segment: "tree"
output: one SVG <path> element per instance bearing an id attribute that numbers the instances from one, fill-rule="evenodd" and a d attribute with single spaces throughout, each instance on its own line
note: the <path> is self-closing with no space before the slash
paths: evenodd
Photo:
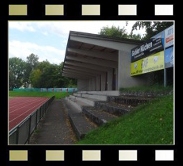
<path id="1" fill-rule="evenodd" d="M 49 61 L 45 60 L 47 61 L 38 62 L 38 58 L 39 59 L 37 55 L 31 54 L 31 55 L 27 57 L 27 61 L 26 62 L 19 58 L 10 58 L 9 61 L 9 86 L 11 90 L 14 88 L 18 88 L 23 85 L 30 83 L 36 88 L 54 88 L 66 87 L 71 86 L 72 87 L 76 86 L 76 80 L 61 76 L 61 72 L 63 68 L 63 62 L 58 65 L 54 64 L 51 64 Z"/>
<path id="2" fill-rule="evenodd" d="M 145 28 L 145 32 L 146 32 L 145 36 L 141 39 L 146 40 L 147 40 L 151 38 L 153 36 L 167 28 L 172 25 L 173 25 L 173 22 L 169 22 L 157 21 L 147 21 L 149 22 L 143 21 L 137 21 L 132 27 L 131 33 L 133 34 L 133 31 L 138 29 Z"/>
<path id="3" fill-rule="evenodd" d="M 24 82 L 27 83 L 31 83 L 29 79 L 30 75 L 32 71 L 32 70 L 36 68 L 39 62 L 38 61 L 39 57 L 36 55 L 32 53 L 33 54 L 31 54 L 27 57 L 26 66 L 26 70 L 24 76 Z"/>
<path id="4" fill-rule="evenodd" d="M 42 87 L 46 88 L 50 88 L 54 87 L 55 88 L 64 87 L 68 87 L 68 85 L 72 85 L 73 86 L 75 85 L 73 81 L 74 80 L 66 77 L 62 77 L 61 74 L 61 73 L 63 66 L 63 62 L 59 65 L 54 64 L 50 64 L 46 59 L 46 61 L 40 62 L 39 63 L 36 68 L 37 69 L 32 70 L 30 77 L 31 83 L 32 83 L 34 87 L 38 88 L 42 88 Z"/>
<path id="5" fill-rule="evenodd" d="M 50 65 L 51 65 L 49 61 L 47 60 L 45 61 L 39 62 L 37 66 L 37 68 L 41 70 L 41 72 L 44 72 L 44 69 Z"/>
<path id="6" fill-rule="evenodd" d="M 30 80 L 33 86 L 33 87 L 38 88 L 36 87 L 40 87 L 40 82 L 41 74 L 42 74 L 40 69 L 36 69 L 32 70 L 32 71 L 30 75 Z"/>
<path id="7" fill-rule="evenodd" d="M 27 57 L 27 61 L 26 62 L 30 65 L 31 69 L 31 70 L 35 69 L 38 64 L 38 59 L 40 58 L 36 55 L 32 53 L 33 54 L 31 54 Z"/>
<path id="8" fill-rule="evenodd" d="M 21 58 L 13 57 L 14 58 L 9 58 L 9 89 L 18 88 L 24 84 L 24 80 L 23 77 L 26 70 L 25 66 L 26 64 Z"/>
<path id="9" fill-rule="evenodd" d="M 142 40 L 142 38 L 140 34 L 134 34 L 131 32 L 128 36 L 129 39 L 140 40 Z"/>
<path id="10" fill-rule="evenodd" d="M 107 27 L 103 27 L 99 33 L 100 35 L 104 35 L 114 37 L 124 38 L 137 40 L 141 40 L 141 38 L 140 34 L 136 34 L 138 35 L 132 33 L 132 32 L 129 34 L 127 33 L 125 28 L 124 27 L 122 28 L 113 26 L 111 27 L 105 26 Z"/>
<path id="11" fill-rule="evenodd" d="M 63 68 L 63 62 L 61 62 L 58 67 L 58 71 L 59 75 L 58 76 L 57 83 L 58 87 L 76 87 L 77 82 L 76 81 L 78 80 L 70 78 L 62 76 L 61 77 L 61 72 Z"/>
<path id="12" fill-rule="evenodd" d="M 58 69 L 57 71 L 58 65 L 53 64 L 49 64 L 51 65 L 45 67 L 43 73 L 42 71 L 41 79 L 41 83 L 42 87 L 49 88 L 56 87 L 57 83 L 57 80 L 59 76 Z"/>
<path id="13" fill-rule="evenodd" d="M 107 26 L 105 27 L 104 27 L 100 30 L 99 34 L 102 35 L 110 36 L 113 37 L 128 38 L 128 35 L 124 27 L 122 28 L 121 29 L 118 25 L 118 27 L 112 26 L 111 28 Z"/>

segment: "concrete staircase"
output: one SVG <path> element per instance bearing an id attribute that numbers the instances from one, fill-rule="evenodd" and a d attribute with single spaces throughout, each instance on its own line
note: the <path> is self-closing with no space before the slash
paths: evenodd
<path id="1" fill-rule="evenodd" d="M 70 122 L 73 129 L 76 135 L 79 140 L 83 138 L 84 138 L 85 134 L 90 131 L 107 122 L 124 114 L 129 112 L 130 111 L 136 106 L 143 103 L 147 102 L 152 98 L 146 97 L 141 97 L 130 95 L 120 95 L 120 91 L 81 91 L 76 93 L 75 93 L 65 98 L 64 103 L 65 107 L 67 111 Z"/>

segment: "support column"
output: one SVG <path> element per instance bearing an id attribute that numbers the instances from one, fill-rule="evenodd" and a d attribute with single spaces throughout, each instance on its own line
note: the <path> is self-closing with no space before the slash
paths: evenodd
<path id="1" fill-rule="evenodd" d="M 115 69 L 116 75 L 116 89 L 114 90 L 118 90 L 118 68 Z"/>
<path id="2" fill-rule="evenodd" d="M 78 79 L 77 81 L 77 85 L 78 91 L 84 91 L 88 90 L 88 84 L 89 80 Z"/>
<path id="3" fill-rule="evenodd" d="M 92 78 L 92 91 L 95 91 L 96 89 L 96 79 L 94 78 Z"/>
<path id="4" fill-rule="evenodd" d="M 100 79 L 100 75 L 96 77 L 96 91 L 100 91 L 101 90 L 100 85 L 101 87 Z"/>
<path id="5" fill-rule="evenodd" d="M 89 91 L 93 90 L 92 89 L 92 79 L 89 79 Z"/>
<path id="6" fill-rule="evenodd" d="M 112 85 L 113 73 L 113 69 L 111 68 L 107 73 L 107 88 L 108 92 L 110 90 L 112 90 Z"/>
<path id="7" fill-rule="evenodd" d="M 101 75 L 101 91 L 105 91 L 106 79 L 106 73 L 105 73 Z"/>

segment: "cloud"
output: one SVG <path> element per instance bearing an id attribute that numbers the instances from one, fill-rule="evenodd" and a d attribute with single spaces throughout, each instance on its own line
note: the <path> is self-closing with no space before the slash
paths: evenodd
<path id="1" fill-rule="evenodd" d="M 14 41 L 10 41 L 9 44 L 9 57 L 18 57 L 24 60 L 26 60 L 26 57 L 33 53 L 39 56 L 39 61 L 42 61 L 47 59 L 50 63 L 60 64 L 63 60 L 64 61 L 65 54 L 65 50 L 61 50 L 51 46 L 44 46 L 38 45 L 34 43 L 26 42 Z"/>
<path id="2" fill-rule="evenodd" d="M 48 32 L 44 31 L 46 32 L 42 32 L 43 35 L 48 36 Z"/>
<path id="3" fill-rule="evenodd" d="M 51 21 L 49 22 L 36 22 L 35 24 L 39 29 L 43 29 L 55 34 L 56 34 L 62 37 L 64 36 L 68 36 L 69 32 L 70 31 L 74 31 L 85 32 L 97 34 L 99 33 L 101 28 L 105 26 L 107 26 L 111 27 L 112 25 L 116 26 L 125 27 L 126 23 L 126 21 Z M 130 32 L 129 29 L 128 32 Z M 130 29 L 131 31 L 131 28 Z"/>
<path id="4" fill-rule="evenodd" d="M 31 32 L 38 30 L 45 35 L 46 35 L 49 33 L 55 34 L 61 37 L 67 38 L 69 34 L 69 31 L 75 31 L 92 33 L 97 34 L 99 33 L 102 27 L 107 26 L 109 27 L 114 26 L 120 27 L 120 28 L 124 27 L 129 34 L 133 25 L 136 21 L 128 21 L 128 26 L 126 26 L 126 21 L 36 21 L 28 22 L 22 21 L 14 22 L 16 21 L 12 21 L 10 22 L 9 23 L 9 27 L 12 28 L 22 31 L 33 31 Z M 141 29 L 142 30 L 138 30 L 138 32 L 134 31 L 136 35 L 137 34 L 139 33 L 142 35 L 145 31 Z"/>
<path id="5" fill-rule="evenodd" d="M 126 21 L 122 21 L 117 21 L 9 21 L 9 25 L 10 33 L 15 33 L 15 31 L 11 31 L 11 29 L 15 29 L 19 31 L 25 33 L 18 36 L 18 39 L 13 38 L 13 35 L 9 40 L 9 57 L 19 57 L 26 61 L 26 57 L 33 53 L 39 56 L 39 61 L 42 61 L 46 59 L 50 62 L 59 64 L 60 62 L 64 61 L 66 44 L 67 44 L 69 33 L 69 31 L 76 31 L 97 34 L 99 33 L 102 27 L 106 26 L 110 27 L 112 26 L 121 27 L 119 28 L 125 27 L 127 33 L 130 33 L 133 25 L 136 21 L 128 21 L 128 26 L 126 26 Z M 134 31 L 135 34 L 142 34 L 146 31 L 142 30 Z M 41 34 L 39 37 L 39 40 L 36 40 L 35 35 L 31 34 L 34 33 L 38 35 Z M 28 36 L 30 36 L 25 39 L 21 40 L 25 34 Z M 21 42 L 22 40 L 27 42 Z M 44 45 L 42 43 L 48 43 Z M 63 49 L 57 49 L 61 47 Z M 37 43 L 35 45 L 34 41 Z M 52 45 L 53 46 L 49 46 L 49 44 Z M 54 45 L 55 42 L 55 47 Z"/>
<path id="6" fill-rule="evenodd" d="M 69 33 L 69 31 L 75 31 L 92 33 L 97 34 L 100 32 L 101 28 L 105 27 L 106 26 L 110 27 L 114 26 L 122 28 L 124 27 L 126 29 L 127 33 L 130 33 L 132 28 L 132 27 L 136 21 L 128 21 L 128 25 L 126 27 L 126 21 L 55 21 L 53 22 L 37 22 L 35 23 L 39 28 L 43 28 L 48 30 L 48 31 L 56 34 L 61 36 L 68 35 Z M 141 30 L 135 31 L 133 32 L 142 34 L 145 32 L 142 28 Z"/>
<path id="7" fill-rule="evenodd" d="M 9 28 L 14 29 L 16 29 L 22 31 L 26 31 L 35 32 L 36 31 L 34 27 L 32 26 L 32 22 L 17 21 L 10 21 L 9 24 Z"/>

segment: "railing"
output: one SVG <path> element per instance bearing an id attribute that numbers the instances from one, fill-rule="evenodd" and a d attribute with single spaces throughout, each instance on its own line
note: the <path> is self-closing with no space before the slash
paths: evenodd
<path id="1" fill-rule="evenodd" d="M 77 88 L 28 88 L 24 89 L 13 89 L 13 91 L 30 91 L 45 92 L 70 92 L 77 91 Z"/>
<path id="2" fill-rule="evenodd" d="M 30 139 L 30 137 L 33 132 L 37 127 L 38 124 L 40 120 L 45 114 L 47 111 L 48 106 L 50 105 L 53 100 L 54 100 L 55 96 L 53 96 L 48 100 L 41 106 L 35 111 L 27 117 L 16 126 L 12 129 L 9 132 L 9 144 L 24 144 L 29 143 Z"/>

